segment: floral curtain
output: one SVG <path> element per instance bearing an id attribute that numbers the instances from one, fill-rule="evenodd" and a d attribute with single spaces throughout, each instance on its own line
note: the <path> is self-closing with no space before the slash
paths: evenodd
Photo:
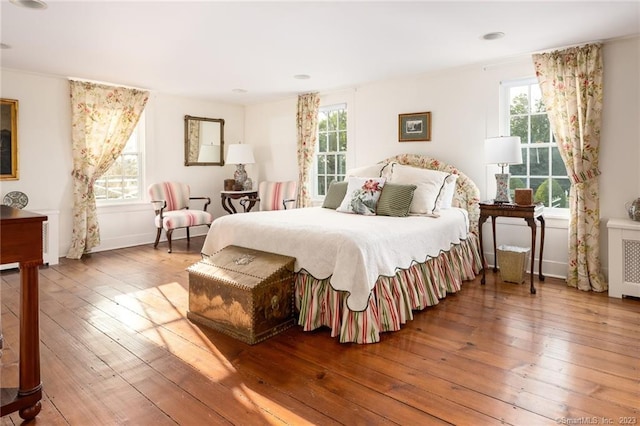
<path id="1" fill-rule="evenodd" d="M 189 150 L 188 155 L 189 161 L 197 162 L 199 158 L 200 145 L 200 121 L 196 120 L 188 120 L 188 141 L 197 141 L 197 143 L 189 143 Z"/>
<path id="2" fill-rule="evenodd" d="M 606 291 L 608 287 L 602 275 L 599 251 L 600 218 L 598 177 L 601 173 L 598 166 L 602 106 L 603 102 L 603 64 L 600 44 L 592 44 L 565 50 L 533 55 L 533 61 L 552 129 L 571 182 L 570 193 L 569 263 L 567 281 L 568 285 L 586 291 Z"/>
<path id="3" fill-rule="evenodd" d="M 298 199 L 298 207 L 307 207 L 311 205 L 311 198 L 309 194 L 309 175 L 315 153 L 315 148 L 317 137 L 318 111 L 319 111 L 320 98 L 317 93 L 309 93 L 298 96 L 297 120 L 297 125 L 298 143 L 297 154 L 299 170 Z"/>
<path id="4" fill-rule="evenodd" d="M 72 115 L 73 185 L 74 204 L 73 209 L 73 228 L 71 244 L 67 257 L 73 259 L 80 259 L 82 255 L 100 243 L 99 227 L 95 203 L 94 182 L 105 173 L 121 153 L 136 125 L 148 99 L 149 92 L 139 90 L 70 80 Z"/>

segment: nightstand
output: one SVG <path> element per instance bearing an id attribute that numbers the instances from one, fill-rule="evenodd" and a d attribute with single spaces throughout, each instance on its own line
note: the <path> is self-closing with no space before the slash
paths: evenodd
<path id="1" fill-rule="evenodd" d="M 247 197 L 252 198 L 257 198 L 257 191 L 250 190 L 246 191 L 220 191 L 222 207 L 230 214 L 234 214 L 237 213 L 236 209 L 232 202 L 233 199 L 239 199 Z M 250 211 L 253 207 L 257 201 L 251 201 L 248 206 L 246 212 Z"/>
<path id="2" fill-rule="evenodd" d="M 530 285 L 530 294 L 536 294 L 536 290 L 534 284 L 534 270 L 536 231 L 536 219 L 541 223 L 541 236 L 539 258 L 539 271 L 538 276 L 540 281 L 544 281 L 545 277 L 542 273 L 543 251 L 545 232 L 545 222 L 543 214 L 544 208 L 543 204 L 524 205 L 520 205 L 508 203 L 495 203 L 491 201 L 480 202 L 479 235 L 480 249 L 483 268 L 481 284 L 485 284 L 486 263 L 483 248 L 483 237 L 482 226 L 488 217 L 491 217 L 493 239 L 494 261 L 494 266 L 493 271 L 497 273 L 496 240 L 496 231 L 495 222 L 497 217 L 510 217 L 523 218 L 531 229 L 531 236 Z"/>

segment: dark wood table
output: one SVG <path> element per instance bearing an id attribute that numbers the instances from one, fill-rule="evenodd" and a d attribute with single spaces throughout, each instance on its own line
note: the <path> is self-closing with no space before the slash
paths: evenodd
<path id="1" fill-rule="evenodd" d="M 483 248 L 483 237 L 482 226 L 488 217 L 491 217 L 493 238 L 494 266 L 493 271 L 497 273 L 496 238 L 496 228 L 495 223 L 497 217 L 510 217 L 523 218 L 531 229 L 531 234 L 530 287 L 531 294 L 536 294 L 536 289 L 534 285 L 534 259 L 536 236 L 536 219 L 541 223 L 541 236 L 539 256 L 539 280 L 543 282 L 545 278 L 542 272 L 543 254 L 543 250 L 545 234 L 545 222 L 543 214 L 544 208 L 543 204 L 521 205 L 506 203 L 495 203 L 491 201 L 480 202 L 479 235 L 480 249 L 483 268 L 482 273 L 481 285 L 485 284 L 486 265 Z"/>
<path id="2" fill-rule="evenodd" d="M 222 207 L 230 214 L 234 214 L 237 213 L 236 209 L 232 202 L 233 199 L 239 199 L 247 197 L 252 198 L 257 198 L 257 191 L 250 190 L 246 191 L 220 191 Z M 251 201 L 248 205 L 247 212 L 251 210 L 256 203 L 255 201 Z"/>
<path id="3" fill-rule="evenodd" d="M 0 388 L 0 417 L 18 411 L 21 418 L 28 420 L 33 419 L 41 410 L 42 387 L 40 375 L 39 326 L 39 312 L 38 267 L 43 264 L 43 222 L 47 220 L 47 216 L 2 205 L 0 223 L 0 264 L 19 262 L 20 271 L 20 303 L 19 314 L 20 318 L 19 345 L 19 388 Z"/>

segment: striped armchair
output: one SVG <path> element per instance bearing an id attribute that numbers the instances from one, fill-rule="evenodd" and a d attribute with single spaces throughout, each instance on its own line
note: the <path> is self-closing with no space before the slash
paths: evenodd
<path id="1" fill-rule="evenodd" d="M 297 182 L 293 181 L 276 182 L 264 181 L 258 185 L 258 198 L 245 198 L 240 200 L 240 204 L 243 206 L 245 213 L 247 210 L 247 205 L 251 202 L 259 202 L 259 210 L 264 211 L 287 209 L 289 207 L 295 207 L 296 201 Z"/>
<path id="2" fill-rule="evenodd" d="M 171 253 L 172 249 L 172 243 L 171 236 L 174 229 L 182 228 L 186 228 L 187 242 L 190 242 L 189 228 L 193 226 L 205 225 L 209 226 L 213 220 L 213 216 L 205 210 L 210 203 L 210 197 L 191 197 L 189 184 L 175 182 L 162 182 L 153 184 L 148 187 L 148 193 L 155 210 L 155 225 L 157 228 L 157 233 L 154 248 L 157 248 L 161 235 L 162 228 L 165 230 L 169 248 L 167 252 Z M 206 201 L 202 210 L 189 209 L 189 204 L 191 200 L 201 200 Z"/>

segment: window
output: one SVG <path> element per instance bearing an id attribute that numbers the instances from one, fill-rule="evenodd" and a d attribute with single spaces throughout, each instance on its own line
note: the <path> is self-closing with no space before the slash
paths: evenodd
<path id="1" fill-rule="evenodd" d="M 347 137 L 347 115 L 346 104 L 340 104 L 320 108 L 318 119 L 318 142 L 316 146 L 315 164 L 313 169 L 315 173 L 312 177 L 315 183 L 313 192 L 314 198 L 319 198 L 324 197 L 331 181 L 335 180 L 339 181 L 344 180 L 346 173 Z"/>
<path id="2" fill-rule="evenodd" d="M 94 188 L 95 198 L 103 204 L 112 201 L 133 201 L 142 199 L 142 190 L 141 192 L 143 171 L 142 172 L 144 140 L 144 114 L 143 112 L 136 127 L 132 133 L 125 147 L 120 155 L 105 174 L 95 182 Z"/>
<path id="3" fill-rule="evenodd" d="M 512 198 L 516 188 L 532 188 L 535 202 L 543 202 L 546 208 L 568 208 L 568 202 L 570 184 L 564 164 L 560 156 L 557 145 L 554 139 L 546 112 L 540 88 L 536 78 L 527 79 L 502 83 L 503 104 L 509 108 L 503 108 L 504 114 L 504 127 L 510 136 L 517 136 L 521 137 L 523 164 L 510 166 L 509 171 L 511 175 L 510 187 Z"/>

